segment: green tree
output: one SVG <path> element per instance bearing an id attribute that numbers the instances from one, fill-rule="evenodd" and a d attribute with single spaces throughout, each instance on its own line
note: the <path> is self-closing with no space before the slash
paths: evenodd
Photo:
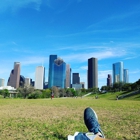
<path id="1" fill-rule="evenodd" d="M 41 98 L 41 94 L 43 93 L 39 90 L 34 90 L 33 92 L 28 95 L 28 99 L 34 99 Z"/>
<path id="2" fill-rule="evenodd" d="M 51 90 L 50 89 L 46 89 L 42 91 L 42 98 L 50 98 L 51 96 Z"/>
<path id="3" fill-rule="evenodd" d="M 2 92 L 3 97 L 5 98 L 10 96 L 10 94 L 8 90 L 7 89 L 3 89 Z"/>
<path id="4" fill-rule="evenodd" d="M 72 96 L 72 89 L 71 88 L 67 88 L 66 91 L 66 96 L 68 97 Z"/>
<path id="5" fill-rule="evenodd" d="M 34 91 L 34 88 L 31 86 L 23 86 L 25 87 L 20 87 L 16 90 L 20 93 L 18 94 L 21 94 L 23 98 L 28 98 L 26 97 Z"/>
<path id="6" fill-rule="evenodd" d="M 66 96 L 66 90 L 64 89 L 59 89 L 59 96 L 62 97 Z"/>
<path id="7" fill-rule="evenodd" d="M 59 91 L 57 87 L 55 86 L 54 85 L 51 89 L 54 94 L 55 97 L 59 97 Z"/>

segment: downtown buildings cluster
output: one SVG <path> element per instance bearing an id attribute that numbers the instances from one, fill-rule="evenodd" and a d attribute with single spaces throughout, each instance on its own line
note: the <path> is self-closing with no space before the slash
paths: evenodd
<path id="1" fill-rule="evenodd" d="M 31 78 L 25 78 L 24 76 L 20 75 L 20 64 L 19 62 L 15 62 L 14 65 L 14 67 L 11 72 L 7 83 L 7 86 L 12 87 L 16 89 L 19 87 L 29 86 L 33 86 L 36 89 L 41 89 L 51 88 L 54 86 L 60 88 L 71 88 L 78 89 L 85 88 L 85 82 L 80 82 L 80 74 L 78 73 L 72 73 L 72 69 L 71 69 L 69 64 L 67 64 L 60 58 L 56 55 L 50 55 L 49 58 L 48 80 L 46 83 L 45 78 L 45 67 L 43 66 L 37 66 L 36 69 L 35 74 L 35 78 L 34 82 Z M 111 86 L 115 83 L 121 82 L 126 83 L 130 82 L 129 81 L 128 69 L 124 69 L 123 62 L 117 62 L 112 65 L 112 74 L 108 74 L 107 81 L 107 86 Z M 98 59 L 93 57 L 88 59 L 87 81 L 87 88 L 98 88 Z M 0 78 L 0 87 L 4 86 L 4 79 Z M 113 82 L 112 84 L 112 80 L 113 78 Z"/>

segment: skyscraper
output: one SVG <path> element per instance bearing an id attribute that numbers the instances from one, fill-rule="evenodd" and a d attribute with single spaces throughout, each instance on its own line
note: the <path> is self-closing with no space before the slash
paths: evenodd
<path id="1" fill-rule="evenodd" d="M 98 88 L 98 62 L 97 58 L 91 58 L 89 59 L 88 60 L 88 76 L 87 74 L 88 78 L 88 88 L 94 88 L 94 87 Z"/>
<path id="2" fill-rule="evenodd" d="M 72 80 L 72 84 L 80 84 L 80 77 L 79 73 L 73 73 Z"/>
<path id="3" fill-rule="evenodd" d="M 58 58 L 55 60 L 54 61 L 53 65 L 52 69 L 53 67 L 52 72 L 52 77 L 53 75 L 52 80 L 52 86 L 55 86 L 61 88 L 65 88 L 66 80 L 66 63 L 62 60 L 64 59 Z"/>
<path id="4" fill-rule="evenodd" d="M 19 87 L 20 77 L 20 63 L 18 62 L 14 62 L 14 69 L 11 71 L 10 76 L 8 80 L 8 81 L 7 85 L 10 86 L 15 87 L 13 88 L 18 88 Z"/>
<path id="5" fill-rule="evenodd" d="M 35 89 L 43 89 L 44 87 L 45 77 L 45 73 L 44 75 L 45 71 L 45 68 L 43 66 L 39 66 L 36 68 L 35 77 Z"/>
<path id="6" fill-rule="evenodd" d="M 113 84 L 116 83 L 123 82 L 123 62 L 116 62 L 118 63 L 114 63 L 113 66 Z"/>
<path id="7" fill-rule="evenodd" d="M 70 87 L 69 88 L 71 87 L 71 69 L 69 64 L 66 64 L 66 88 Z"/>
<path id="8" fill-rule="evenodd" d="M 107 81 L 107 86 L 111 86 L 112 84 L 112 79 L 111 74 L 108 74 Z"/>
<path id="9" fill-rule="evenodd" d="M 31 85 L 30 80 L 31 82 L 30 78 L 25 78 L 25 84 L 26 86 L 30 86 Z"/>
<path id="10" fill-rule="evenodd" d="M 80 83 L 82 86 L 82 88 L 85 88 L 85 82 L 80 82 Z"/>
<path id="11" fill-rule="evenodd" d="M 48 79 L 48 88 L 51 88 L 53 85 L 53 75 L 52 74 L 53 70 L 54 60 L 58 59 L 57 58 L 57 55 L 50 55 L 49 60 L 49 66 Z"/>
<path id="12" fill-rule="evenodd" d="M 124 83 L 129 83 L 129 70 L 128 69 L 124 69 Z"/>
<path id="13" fill-rule="evenodd" d="M 0 87 L 4 87 L 5 81 L 5 79 L 1 78 L 0 79 Z"/>

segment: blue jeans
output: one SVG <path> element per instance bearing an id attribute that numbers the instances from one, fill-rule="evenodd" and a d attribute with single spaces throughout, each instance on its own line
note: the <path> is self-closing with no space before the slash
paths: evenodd
<path id="1" fill-rule="evenodd" d="M 77 134 L 79 135 L 75 136 L 75 140 L 91 140 L 84 134 L 86 133 L 79 133 Z"/>

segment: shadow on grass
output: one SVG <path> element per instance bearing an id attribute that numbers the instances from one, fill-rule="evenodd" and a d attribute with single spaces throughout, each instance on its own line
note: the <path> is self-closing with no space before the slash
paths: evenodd
<path id="1" fill-rule="evenodd" d="M 55 137 L 59 139 L 60 140 L 67 140 L 67 137 L 65 137 L 61 134 L 60 134 L 57 132 L 56 132 L 52 135 Z"/>
<path id="2" fill-rule="evenodd" d="M 137 98 L 135 99 L 140 98 L 140 96 L 134 97 Z"/>

